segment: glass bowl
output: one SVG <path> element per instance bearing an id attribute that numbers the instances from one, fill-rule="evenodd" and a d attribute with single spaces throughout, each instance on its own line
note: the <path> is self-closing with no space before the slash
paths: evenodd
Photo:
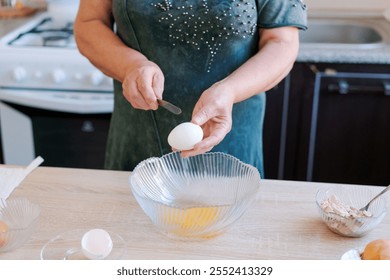
<path id="1" fill-rule="evenodd" d="M 77 229 L 73 230 L 70 230 L 57 235 L 51 239 L 42 247 L 40 255 L 40 260 L 87 260 L 87 259 L 82 251 L 81 245 L 81 241 L 83 236 L 89 229 Z M 113 244 L 113 248 L 111 252 L 104 260 L 119 260 L 123 258 L 126 252 L 126 244 L 121 236 L 113 232 L 109 231 L 109 234 L 112 240 Z"/>
<path id="2" fill-rule="evenodd" d="M 6 200 L 0 199 L 0 220 L 2 226 L 0 230 L 0 252 L 8 251 L 16 249 L 25 243 L 30 238 L 36 227 L 40 213 L 40 207 L 30 201 L 26 198 L 15 198 Z"/>
<path id="3" fill-rule="evenodd" d="M 181 238 L 201 239 L 214 237 L 225 231 L 230 226 L 241 217 L 255 199 L 260 185 L 260 174 L 256 168 L 242 162 L 233 156 L 219 152 L 203 154 L 187 158 L 182 158 L 179 152 L 174 152 L 158 158 L 150 158 L 139 163 L 129 177 L 131 189 L 139 205 L 155 225 L 163 232 L 172 237 Z"/>
<path id="4" fill-rule="evenodd" d="M 376 190 L 363 186 L 343 185 L 335 187 L 320 189 L 316 195 L 316 204 L 322 219 L 330 230 L 342 236 L 351 237 L 362 237 L 372 230 L 379 224 L 380 224 L 386 214 L 386 200 L 382 195 L 373 202 L 368 210 L 368 216 L 357 209 L 359 209 L 367 204 L 381 189 Z M 328 203 L 329 201 L 336 202 L 340 208 L 335 208 L 331 211 L 329 207 L 327 209 L 323 203 Z M 344 210 L 349 207 L 353 207 L 349 211 L 345 212 L 339 211 L 340 209 Z M 352 217 L 346 213 L 353 213 Z"/>

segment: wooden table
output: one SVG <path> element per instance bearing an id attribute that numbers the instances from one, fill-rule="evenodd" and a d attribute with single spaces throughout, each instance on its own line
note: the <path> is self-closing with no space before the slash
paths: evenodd
<path id="1" fill-rule="evenodd" d="M 202 241 L 182 241 L 169 238 L 159 232 L 144 213 L 133 197 L 128 182 L 130 172 L 116 171 L 39 167 L 31 173 L 13 193 L 10 197 L 25 197 L 40 205 L 42 211 L 37 229 L 31 238 L 20 248 L 10 252 L 0 253 L 0 259 L 17 260 L 26 260 L 39 259 L 41 249 L 48 240 L 65 231 L 80 229 L 102 228 L 120 234 L 126 242 L 127 250 L 124 258 L 141 260 L 156 259 L 214 259 L 281 260 L 292 259 L 305 260 L 316 259 L 320 260 L 339 259 L 344 252 L 352 248 L 361 247 L 373 239 L 386 238 L 390 230 L 390 215 L 387 215 L 381 224 L 366 236 L 361 238 L 347 238 L 339 236 L 329 230 L 320 219 L 315 204 L 315 194 L 319 188 L 326 187 L 331 184 L 272 180 L 263 180 L 255 206 L 249 209 L 235 225 L 225 233 L 213 239 Z"/>

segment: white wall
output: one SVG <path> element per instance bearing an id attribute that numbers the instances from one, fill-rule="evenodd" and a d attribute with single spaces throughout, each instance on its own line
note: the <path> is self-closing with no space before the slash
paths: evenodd
<path id="1" fill-rule="evenodd" d="M 390 10 L 390 0 L 303 0 L 309 6 L 309 12 L 327 11 L 332 12 L 330 11 L 343 12 L 350 12 L 374 14 L 380 14 L 387 10 Z"/>

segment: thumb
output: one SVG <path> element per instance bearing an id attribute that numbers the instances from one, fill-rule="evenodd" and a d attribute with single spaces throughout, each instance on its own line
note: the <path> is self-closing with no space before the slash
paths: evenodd
<path id="1" fill-rule="evenodd" d="M 158 99 L 162 99 L 162 97 L 164 89 L 164 77 L 163 75 L 159 75 L 159 73 L 157 73 L 153 76 L 152 87 L 153 88 L 156 98 Z"/>
<path id="2" fill-rule="evenodd" d="M 191 122 L 200 126 L 201 126 L 204 124 L 209 120 L 214 117 L 215 117 L 215 113 L 206 106 L 201 108 L 197 111 L 197 112 L 193 114 Z"/>

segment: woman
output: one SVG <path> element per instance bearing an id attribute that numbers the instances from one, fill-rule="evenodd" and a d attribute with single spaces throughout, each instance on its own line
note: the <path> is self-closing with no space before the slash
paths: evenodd
<path id="1" fill-rule="evenodd" d="M 74 28 L 76 41 L 81 53 L 103 72 L 114 79 L 115 102 L 110 129 L 106 157 L 106 167 L 110 169 L 131 170 L 142 160 L 154 156 L 160 156 L 171 151 L 167 141 L 168 134 L 179 123 L 190 121 L 201 126 L 204 132 L 204 139 L 191 150 L 182 152 L 182 156 L 187 157 L 211 151 L 221 151 L 232 155 L 258 168 L 263 177 L 262 130 L 265 107 L 265 92 L 275 86 L 288 74 L 297 56 L 299 45 L 298 29 L 306 29 L 306 6 L 299 0 L 112 0 L 81 0 Z M 183 108 L 183 114 L 177 116 L 163 109 L 159 109 L 157 102 L 161 97 Z"/>

